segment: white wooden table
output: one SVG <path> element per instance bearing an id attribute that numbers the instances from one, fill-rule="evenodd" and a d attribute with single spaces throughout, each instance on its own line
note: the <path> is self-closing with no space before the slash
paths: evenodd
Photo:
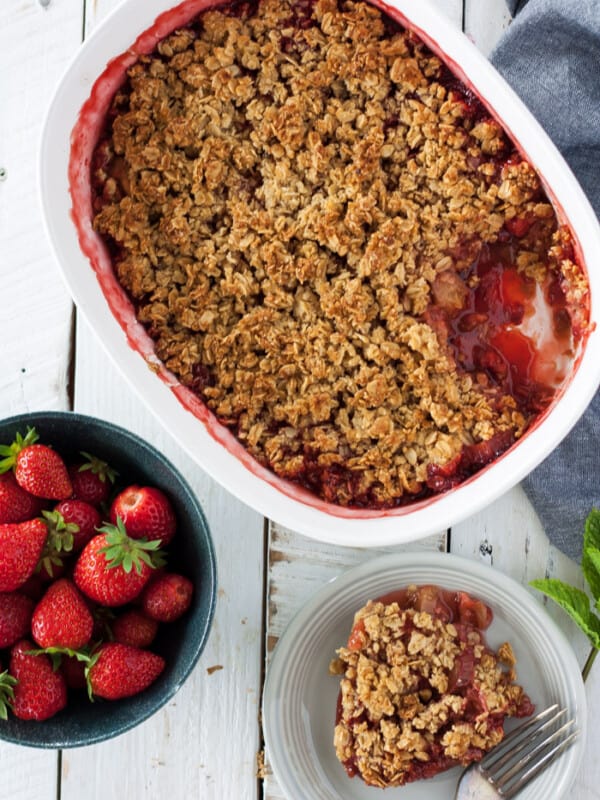
<path id="1" fill-rule="evenodd" d="M 30 410 L 70 408 L 118 422 L 152 441 L 182 470 L 204 505 L 216 547 L 219 566 L 218 604 L 210 641 L 190 679 L 172 701 L 147 722 L 121 737 L 96 746 L 61 752 L 0 745 L 0 800 L 79 800 L 84 794 L 88 800 L 153 800 L 169 796 L 170 800 L 275 800 L 282 797 L 267 764 L 264 779 L 257 774 L 257 757 L 263 747 L 259 711 L 266 660 L 290 617 L 321 584 L 350 566 L 382 551 L 343 549 L 317 544 L 269 522 L 228 495 L 205 474 L 158 425 L 116 371 L 72 305 L 43 232 L 36 183 L 37 148 L 46 105 L 59 77 L 85 37 L 116 4 L 118 0 L 1 0 L 0 11 L 0 415 L 5 416 Z M 488 563 L 525 584 L 530 578 L 550 575 L 577 582 L 578 568 L 550 545 L 522 491 L 517 488 L 471 519 L 409 548 L 446 550 Z M 452 25 L 462 26 L 484 52 L 488 52 L 509 20 L 503 0 L 436 0 Z M 572 800 L 600 799 L 600 736 L 592 714 L 586 757 L 571 796 Z M 559 610 L 547 608 L 567 634 L 582 664 L 588 652 L 584 638 Z M 591 709 L 600 707 L 600 670 L 597 665 L 586 685 Z"/>

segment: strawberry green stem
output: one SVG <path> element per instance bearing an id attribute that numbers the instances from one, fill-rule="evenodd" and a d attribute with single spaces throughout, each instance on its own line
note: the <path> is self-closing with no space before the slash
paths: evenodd
<path id="1" fill-rule="evenodd" d="M 142 563 L 154 569 L 164 564 L 163 552 L 159 550 L 161 542 L 157 540 L 149 541 L 145 538 L 133 539 L 127 535 L 126 529 L 121 517 L 117 516 L 116 525 L 106 524 L 96 530 L 105 534 L 106 546 L 100 549 L 99 553 L 104 553 L 108 568 L 121 566 L 127 574 L 134 568 L 139 575 L 142 569 Z"/>
<path id="2" fill-rule="evenodd" d="M 89 469 L 93 474 L 97 475 L 102 482 L 106 482 L 108 480 L 111 484 L 114 483 L 118 474 L 118 471 L 111 467 L 104 461 L 91 454 L 81 450 L 81 455 L 87 460 L 79 468 L 80 473 Z"/>
<path id="3" fill-rule="evenodd" d="M 0 461 L 0 473 L 4 473 L 15 467 L 17 458 L 20 452 L 26 447 L 36 442 L 39 438 L 35 428 L 28 426 L 26 435 L 24 436 L 19 432 L 16 433 L 14 442 L 10 445 L 0 445 L 0 456 L 4 456 Z"/>

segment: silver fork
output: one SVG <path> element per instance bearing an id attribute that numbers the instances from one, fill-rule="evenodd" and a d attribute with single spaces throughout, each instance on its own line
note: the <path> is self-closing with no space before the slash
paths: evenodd
<path id="1" fill-rule="evenodd" d="M 479 762 L 471 764 L 463 773 L 458 783 L 455 800 L 493 800 L 500 798 L 507 800 L 514 797 L 532 780 L 545 769 L 573 743 L 579 734 L 579 730 L 572 730 L 575 721 L 571 719 L 563 724 L 566 709 L 560 709 L 558 704 L 554 704 L 538 714 L 510 733 Z"/>

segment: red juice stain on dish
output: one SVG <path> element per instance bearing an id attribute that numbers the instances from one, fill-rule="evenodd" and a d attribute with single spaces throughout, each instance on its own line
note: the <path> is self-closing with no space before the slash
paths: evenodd
<path id="1" fill-rule="evenodd" d="M 556 388 L 564 381 L 573 358 L 573 337 L 564 294 L 557 280 L 549 277 L 542 285 L 518 272 L 512 256 L 511 235 L 507 231 L 503 241 L 490 245 L 484 245 L 479 255 L 462 277 L 464 286 L 471 286 L 461 307 L 433 304 L 424 314 L 442 341 L 446 342 L 458 366 L 484 384 L 490 382 L 515 398 L 520 409 L 528 415 L 535 415 L 544 410 L 553 398 Z"/>

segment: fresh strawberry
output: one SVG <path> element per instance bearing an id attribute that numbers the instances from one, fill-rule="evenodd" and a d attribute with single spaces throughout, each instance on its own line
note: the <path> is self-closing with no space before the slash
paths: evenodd
<path id="1" fill-rule="evenodd" d="M 16 480 L 14 473 L 11 471 L 0 474 L 0 524 L 23 522 L 34 518 L 40 513 L 43 506 L 43 500 L 30 494 L 20 487 Z"/>
<path id="2" fill-rule="evenodd" d="M 138 596 L 152 575 L 154 567 L 161 564 L 157 552 L 160 541 L 149 542 L 144 539 L 133 539 L 128 536 L 121 520 L 117 519 L 117 525 L 106 525 L 100 529 L 101 533 L 93 538 L 86 546 L 80 555 L 74 569 L 73 578 L 79 589 L 88 597 L 102 605 L 111 607 L 126 604 Z"/>
<path id="3" fill-rule="evenodd" d="M 35 602 L 30 597 L 17 592 L 0 593 L 0 648 L 10 648 L 14 643 L 28 634 L 30 622 Z"/>
<path id="4" fill-rule="evenodd" d="M 85 460 L 68 466 L 68 470 L 73 488 L 73 498 L 84 501 L 94 506 L 98 506 L 107 500 L 112 486 L 118 473 L 104 461 L 86 452 L 81 453 Z"/>
<path id="5" fill-rule="evenodd" d="M 50 718 L 66 706 L 67 698 L 66 684 L 63 677 L 60 673 L 53 670 L 50 658 L 43 654 L 33 655 L 29 653 L 35 648 L 30 641 L 23 639 L 13 646 L 11 653 L 9 672 L 17 681 L 14 690 L 13 712 L 18 718 L 26 720 L 42 720 Z"/>
<path id="6" fill-rule="evenodd" d="M 193 591 L 193 584 L 189 579 L 181 575 L 173 573 L 165 573 L 151 582 L 144 590 L 141 599 L 142 609 L 148 616 L 160 622 L 172 622 L 181 616 L 190 607 Z"/>
<path id="7" fill-rule="evenodd" d="M 39 518 L 30 521 L 14 524 L 6 524 L 0 525 L 0 591 L 5 592 L 12 591 L 20 587 L 30 576 L 34 571 L 42 552 L 47 535 L 46 525 Z"/>
<path id="8" fill-rule="evenodd" d="M 176 525 L 176 519 L 174 511 L 168 498 L 161 490 L 153 487 L 141 487 L 137 485 L 132 485 L 123 490 L 114 500 L 110 509 L 110 518 L 114 525 L 118 516 L 122 519 L 129 536 L 133 538 L 145 538 L 149 540 L 160 540 L 163 546 L 169 543 L 175 533 Z"/>
<path id="9" fill-rule="evenodd" d="M 0 720 L 7 720 L 8 716 L 8 709 L 12 709 L 12 705 L 14 701 L 14 688 L 17 682 L 15 678 L 8 673 L 8 671 L 2 671 L 2 668 L 0 664 Z"/>
<path id="10" fill-rule="evenodd" d="M 54 532 L 62 538 L 62 550 L 69 552 L 79 552 L 96 534 L 96 530 L 100 525 L 102 520 L 99 512 L 94 506 L 85 501 L 74 499 L 60 501 L 51 512 L 43 512 L 49 527 L 49 531 Z"/>
<path id="11" fill-rule="evenodd" d="M 59 455 L 49 447 L 41 444 L 34 444 L 24 449 L 17 458 L 15 476 L 20 486 L 35 496 L 52 499 L 63 499 L 72 495 L 72 487 L 64 463 Z"/>
<path id="12" fill-rule="evenodd" d="M 134 647 L 141 648 L 145 648 L 149 647 L 156 635 L 158 628 L 158 622 L 148 617 L 140 611 L 135 608 L 125 612 L 114 621 L 112 628 L 113 635 L 115 641 Z"/>
<path id="13" fill-rule="evenodd" d="M 92 656 L 90 664 L 86 669 L 89 690 L 90 696 L 96 696 L 111 700 L 115 700 L 134 695 L 144 690 L 155 681 L 164 668 L 165 663 L 163 658 L 151 652 L 116 642 L 112 642 L 100 646 L 99 650 Z"/>
<path id="14" fill-rule="evenodd" d="M 62 578 L 53 583 L 36 606 L 31 621 L 31 633 L 36 643 L 42 648 L 64 648 L 72 650 L 78 650 L 88 644 L 92 635 L 93 623 L 93 618 L 87 604 L 73 583 L 67 579 Z"/>
<path id="15" fill-rule="evenodd" d="M 5 472 L 10 469 L 14 469 L 16 481 L 24 490 L 37 497 L 60 500 L 72 496 L 72 487 L 66 466 L 59 454 L 46 445 L 35 443 L 39 438 L 34 428 L 29 427 L 25 438 L 19 432 L 11 445 L 0 445 L 0 455 L 5 456 L 0 463 L 0 472 Z"/>

